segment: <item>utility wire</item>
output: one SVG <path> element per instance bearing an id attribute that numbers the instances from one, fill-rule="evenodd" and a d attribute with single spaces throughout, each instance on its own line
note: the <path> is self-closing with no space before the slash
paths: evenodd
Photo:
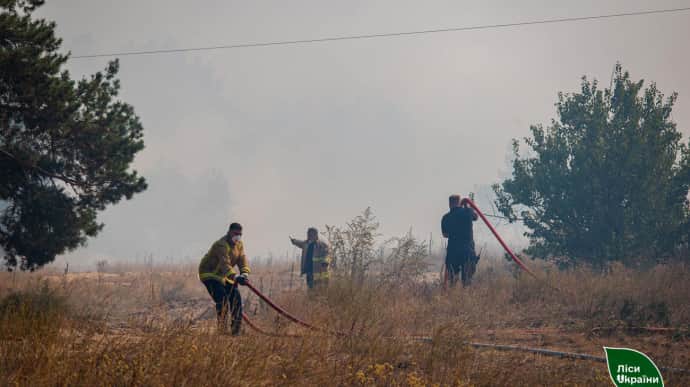
<path id="1" fill-rule="evenodd" d="M 275 41 L 247 43 L 199 47 L 195 47 L 115 52 L 72 56 L 71 59 L 80 59 L 119 56 L 149 55 L 229 49 L 291 45 L 350 40 L 397 37 L 430 34 L 434 33 L 482 30 L 555 23 L 583 21 L 635 16 L 683 12 L 690 11 L 690 7 L 683 8 L 661 9 L 633 12 L 577 17 L 548 19 L 520 22 L 448 28 L 400 32 L 341 36 L 328 37 L 299 40 Z"/>

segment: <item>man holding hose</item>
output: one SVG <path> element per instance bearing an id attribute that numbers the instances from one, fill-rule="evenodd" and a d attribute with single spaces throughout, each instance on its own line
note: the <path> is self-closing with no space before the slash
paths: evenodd
<path id="1" fill-rule="evenodd" d="M 468 204 L 461 205 L 461 199 L 459 195 L 450 195 L 449 202 L 450 211 L 443 216 L 441 224 L 443 237 L 448 238 L 447 252 L 445 264 L 451 285 L 455 285 L 459 275 L 461 278 L 463 286 L 468 286 L 477 264 L 478 258 L 475 252 L 475 247 L 473 237 L 473 226 L 472 222 L 477 220 L 478 216 Z"/>
<path id="2" fill-rule="evenodd" d="M 242 226 L 238 223 L 231 223 L 227 233 L 213 244 L 207 253 L 202 259 L 199 266 L 199 277 L 215 303 L 219 333 L 224 333 L 227 325 L 228 311 L 232 317 L 231 328 L 232 335 L 239 335 L 242 321 L 242 303 L 237 284 L 243 285 L 247 282 L 250 271 L 241 238 L 242 234 Z M 235 265 L 240 269 L 240 275 L 234 269 Z"/>

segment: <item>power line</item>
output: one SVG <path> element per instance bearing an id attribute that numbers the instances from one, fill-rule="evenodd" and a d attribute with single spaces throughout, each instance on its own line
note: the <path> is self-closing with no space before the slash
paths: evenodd
<path id="1" fill-rule="evenodd" d="M 71 59 L 79 59 L 120 56 L 150 55 L 200 51 L 275 46 L 305 44 L 349 40 L 381 38 L 420 35 L 447 32 L 455 32 L 494 29 L 533 25 L 605 19 L 632 16 L 683 12 L 690 11 L 690 6 L 685 8 L 663 9 L 611 14 L 578 17 L 550 19 L 509 23 L 448 28 L 412 31 L 372 34 L 340 36 L 298 40 L 260 42 L 198 47 L 133 51 L 80 55 L 72 56 Z"/>

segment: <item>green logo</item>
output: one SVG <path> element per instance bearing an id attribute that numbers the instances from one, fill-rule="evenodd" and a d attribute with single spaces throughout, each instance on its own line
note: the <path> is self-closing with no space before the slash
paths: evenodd
<path id="1" fill-rule="evenodd" d="M 659 370 L 652 360 L 645 354 L 636 350 L 625 348 L 620 348 L 604 347 L 606 355 L 609 373 L 613 382 L 617 387 L 630 386 L 664 386 L 663 379 Z"/>

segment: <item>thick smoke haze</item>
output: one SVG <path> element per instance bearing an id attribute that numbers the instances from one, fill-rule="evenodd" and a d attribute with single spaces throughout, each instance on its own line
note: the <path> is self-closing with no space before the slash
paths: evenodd
<path id="1" fill-rule="evenodd" d="M 249 256 L 292 252 L 287 235 L 302 236 L 309 225 L 341 224 L 371 206 L 386 236 L 401 235 L 412 227 L 413 233 L 440 246 L 440 218 L 447 210 L 448 194 L 474 192 L 485 207 L 490 200 L 489 186 L 509 174 L 510 140 L 529 135 L 529 124 L 548 124 L 555 115 L 556 93 L 578 91 L 581 75 L 596 78 L 608 87 L 613 67 L 619 60 L 635 79 L 653 80 L 666 95 L 676 90 L 680 94 L 673 116 L 687 140 L 690 124 L 690 52 L 686 38 L 690 35 L 690 12 L 417 36 L 243 49 L 120 57 L 121 98 L 134 106 L 145 127 L 146 148 L 138 157 L 134 167 L 149 180 L 149 190 L 105 211 L 100 218 L 106 229 L 85 247 L 60 258 L 59 262 L 90 264 L 97 259 L 130 260 L 150 254 L 160 258 L 197 259 L 233 220 L 243 223 Z M 76 55 L 151 49 L 204 46 L 505 23 L 688 6 L 685 1 L 477 2 L 328 2 L 313 1 L 267 2 L 87 1 L 64 0 L 48 2 L 40 15 L 55 21 L 65 49 Z M 105 67 L 108 58 L 70 60 L 69 69 L 74 77 L 86 76 Z M 500 226 L 515 246 L 525 246 L 519 228 Z M 477 245 L 496 245 L 485 230 L 478 231 Z"/>

